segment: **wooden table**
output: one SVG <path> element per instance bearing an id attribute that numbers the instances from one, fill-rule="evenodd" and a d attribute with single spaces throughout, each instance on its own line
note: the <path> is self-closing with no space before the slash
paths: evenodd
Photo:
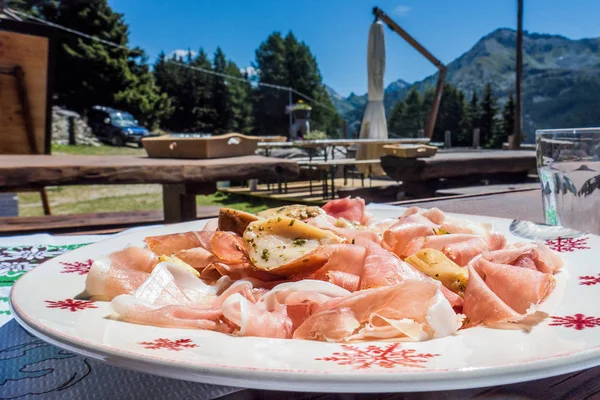
<path id="1" fill-rule="evenodd" d="M 534 151 L 524 151 L 484 150 L 478 151 L 472 150 L 457 152 L 440 152 L 431 158 L 402 158 L 388 155 L 381 157 L 381 164 L 387 175 L 398 182 L 402 181 L 407 194 L 414 196 L 425 197 L 432 197 L 436 190 L 444 186 L 456 185 L 463 186 L 486 179 L 496 182 L 513 182 L 524 181 L 530 171 L 536 169 L 536 156 Z M 442 184 L 440 179 L 445 179 Z"/>
<path id="2" fill-rule="evenodd" d="M 272 179 L 280 181 L 294 178 L 299 175 L 299 167 L 295 161 L 256 156 L 196 160 L 188 159 L 163 159 L 133 156 L 76 156 L 22 155 L 2 155 L 0 159 L 0 189 L 21 188 L 35 188 L 60 185 L 109 184 L 163 184 L 163 202 L 165 222 L 178 222 L 196 219 L 196 205 L 195 198 L 197 194 L 209 194 L 215 191 L 217 181 L 260 179 Z"/>
<path id="3" fill-rule="evenodd" d="M 285 148 L 296 147 L 308 150 L 310 160 L 317 149 L 324 149 L 325 162 L 328 158 L 328 153 L 327 149 L 330 148 L 331 158 L 335 158 L 334 153 L 336 147 L 348 147 L 356 145 L 365 144 L 425 144 L 429 143 L 429 138 L 397 138 L 395 139 L 327 139 L 305 140 L 299 140 L 291 142 L 264 142 L 258 143 L 258 148 L 264 149 L 267 156 L 269 156 L 271 148 Z"/>
<path id="4" fill-rule="evenodd" d="M 348 394 L 306 393 L 259 390 L 248 389 L 223 397 L 222 400 L 277 400 L 281 399 L 298 400 L 330 400 L 345 399 L 368 400 L 456 400 L 479 399 L 509 400 L 542 399 L 600 399 L 600 367 L 533 381 L 498 386 L 460 390 L 449 390 L 437 392 L 361 394 Z M 540 190 L 521 190 L 508 192 L 482 195 L 455 196 L 444 199 L 418 200 L 393 203 L 404 206 L 415 205 L 421 207 L 440 207 L 443 211 L 456 212 L 474 215 L 488 215 L 543 222 L 543 216 Z"/>
<path id="5" fill-rule="evenodd" d="M 329 198 L 329 191 L 327 181 L 329 176 L 331 183 L 331 197 L 335 198 L 335 177 L 338 166 L 344 168 L 344 184 L 346 184 L 346 170 L 347 166 L 365 165 L 369 166 L 369 172 L 368 176 L 370 177 L 371 166 L 380 164 L 380 159 L 365 160 L 347 159 L 338 159 L 340 160 L 318 161 L 298 161 L 298 166 L 309 168 L 309 186 L 310 194 L 312 194 L 312 176 L 311 172 L 313 167 L 314 168 L 322 171 L 323 193 L 324 198 Z M 364 186 L 364 177 L 361 173 L 361 180 Z"/>

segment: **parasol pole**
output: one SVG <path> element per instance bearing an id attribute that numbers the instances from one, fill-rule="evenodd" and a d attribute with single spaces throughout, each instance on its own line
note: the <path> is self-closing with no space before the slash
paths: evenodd
<path id="1" fill-rule="evenodd" d="M 514 129 L 514 132 L 511 139 L 509 136 L 509 145 L 510 149 L 518 149 L 520 146 L 522 131 L 522 86 L 523 64 L 523 0 L 517 0 L 518 5 L 517 16 L 516 50 L 516 68 L 515 91 Z"/>
<path id="2" fill-rule="evenodd" d="M 377 20 L 378 18 L 387 24 L 389 28 L 396 32 L 414 48 L 438 68 L 439 72 L 437 82 L 434 100 L 428 119 L 425 131 L 425 133 L 431 140 L 436 122 L 442 95 L 444 83 L 447 71 L 446 66 L 436 58 L 410 35 L 397 24 L 386 14 L 379 8 L 374 7 L 373 12 Z"/>

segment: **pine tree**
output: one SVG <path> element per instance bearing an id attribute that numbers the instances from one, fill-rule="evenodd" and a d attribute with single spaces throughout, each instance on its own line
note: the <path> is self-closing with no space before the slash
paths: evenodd
<path id="1" fill-rule="evenodd" d="M 432 140 L 435 141 L 444 141 L 445 135 L 445 131 L 449 130 L 457 139 L 462 131 L 462 125 L 464 118 L 465 109 L 464 98 L 460 93 L 453 85 L 446 83 L 443 90 L 437 119 Z"/>
<path id="2" fill-rule="evenodd" d="M 188 70 L 187 78 L 184 82 L 184 90 L 189 91 L 191 120 L 189 122 L 189 127 L 184 128 L 185 131 L 195 132 L 212 133 L 215 129 L 217 118 L 217 113 L 213 105 L 212 92 L 214 75 L 195 70 Z M 188 60 L 188 62 L 191 66 L 207 70 L 211 70 L 212 66 L 207 54 L 203 49 L 200 49 L 197 56 Z"/>
<path id="3" fill-rule="evenodd" d="M 212 100 L 216 115 L 214 127 L 214 133 L 219 134 L 230 130 L 233 120 L 232 111 L 229 104 L 226 78 L 223 76 L 215 75 L 212 80 Z M 213 70 L 217 73 L 224 74 L 227 66 L 227 61 L 225 55 L 220 47 L 218 47 L 213 58 Z"/>
<path id="4" fill-rule="evenodd" d="M 305 98 L 297 93 L 292 93 L 292 103 L 302 100 L 312 107 L 310 123 L 312 129 L 326 130 L 331 136 L 337 134 L 341 125 L 341 120 L 334 107 L 322 83 L 322 77 L 319 71 L 317 62 L 306 43 L 298 41 L 291 31 L 284 38 L 276 31 L 265 40 L 256 51 L 256 61 L 254 66 L 259 72 L 259 81 L 293 88 L 298 92 L 307 95 L 311 99 Z M 256 93 L 255 112 L 257 133 L 262 134 L 274 133 L 287 134 L 289 127 L 289 116 L 284 114 L 285 107 L 289 104 L 289 94 L 284 91 L 268 87 L 259 86 Z"/>
<path id="5" fill-rule="evenodd" d="M 161 122 L 166 120 L 173 112 L 172 99 L 157 86 L 154 76 L 149 70 L 146 56 L 142 56 L 140 63 L 131 62 L 130 68 L 132 73 L 128 87 L 116 93 L 114 97 L 115 105 L 120 108 L 130 112 L 138 118 L 141 124 L 152 130 L 156 129 L 160 126 Z"/>
<path id="6" fill-rule="evenodd" d="M 227 86 L 227 91 L 228 107 L 230 111 L 230 118 L 227 127 L 228 130 L 247 134 L 251 132 L 253 128 L 252 90 L 250 83 L 237 80 L 229 80 Z M 225 69 L 225 73 L 239 78 L 248 79 L 248 77 L 241 73 L 238 67 L 233 61 L 229 61 Z"/>
<path id="7" fill-rule="evenodd" d="M 491 83 L 487 83 L 485 87 L 483 97 L 481 104 L 481 115 L 480 119 L 481 139 L 481 144 L 485 146 L 490 146 L 492 138 L 498 127 L 497 115 L 498 113 L 497 98 L 493 95 Z"/>
<path id="8" fill-rule="evenodd" d="M 284 113 L 285 107 L 288 103 L 288 93 L 277 89 L 260 85 L 256 88 L 254 112 L 255 118 L 255 128 L 258 135 L 271 135 L 276 133 L 287 135 L 289 128 L 288 118 Z M 261 43 L 255 53 L 255 62 L 253 66 L 257 70 L 259 82 L 264 82 L 277 85 L 286 86 L 289 80 L 286 56 L 286 47 L 283 38 L 279 32 L 275 32 L 268 37 L 265 41 Z"/>
<path id="9" fill-rule="evenodd" d="M 403 123 L 406 117 L 406 105 L 404 101 L 400 100 L 393 106 L 391 112 L 388 124 L 388 130 L 391 137 L 392 133 L 395 136 L 402 136 L 401 133 L 403 130 Z"/>
<path id="10" fill-rule="evenodd" d="M 497 130 L 496 134 L 493 137 L 491 143 L 491 147 L 498 148 L 502 148 L 503 143 L 507 141 L 510 135 L 514 134 L 515 120 L 515 103 L 512 92 L 508 99 L 503 108 L 502 113 L 502 117 L 501 128 Z"/>
<path id="11" fill-rule="evenodd" d="M 160 90 L 147 66 L 147 59 L 140 48 L 129 50 L 108 45 L 67 32 L 57 30 L 56 43 L 56 54 L 54 80 L 54 93 L 56 97 L 56 103 L 79 112 L 85 112 L 95 105 L 113 106 L 125 109 L 152 128 L 156 127 L 159 121 L 167 116 L 171 110 L 169 99 Z M 23 0 L 17 6 L 22 10 L 42 17 L 47 20 L 125 47 L 128 47 L 128 27 L 122 15 L 113 11 L 106 0 L 79 1 L 75 0 Z"/>
<path id="12" fill-rule="evenodd" d="M 475 89 L 472 93 L 471 99 L 467 107 L 467 109 L 464 129 L 472 135 L 475 128 L 480 128 L 481 122 L 481 106 Z"/>

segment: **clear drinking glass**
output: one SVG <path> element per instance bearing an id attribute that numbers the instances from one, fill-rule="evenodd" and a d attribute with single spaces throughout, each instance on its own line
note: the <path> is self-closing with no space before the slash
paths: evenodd
<path id="1" fill-rule="evenodd" d="M 559 225 L 585 232 L 600 234 L 600 128 L 576 128 L 574 129 L 540 130 L 536 131 L 536 143 L 538 174 L 541 182 L 543 202 L 546 223 L 552 225 Z"/>

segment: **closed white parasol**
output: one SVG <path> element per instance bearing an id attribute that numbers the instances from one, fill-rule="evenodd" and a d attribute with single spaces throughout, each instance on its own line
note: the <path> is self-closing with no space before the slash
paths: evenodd
<path id="1" fill-rule="evenodd" d="M 367 54 L 368 80 L 368 103 L 363 118 L 359 137 L 362 139 L 388 139 L 388 134 L 384 103 L 385 44 L 384 39 L 384 28 L 382 23 L 378 21 L 370 26 Z M 358 149 L 357 155 L 356 159 L 379 159 L 381 150 L 381 145 L 373 144 L 361 144 Z M 384 175 L 383 170 L 378 166 L 371 169 L 371 175 Z M 368 166 L 358 166 L 364 174 L 368 173 Z"/>

